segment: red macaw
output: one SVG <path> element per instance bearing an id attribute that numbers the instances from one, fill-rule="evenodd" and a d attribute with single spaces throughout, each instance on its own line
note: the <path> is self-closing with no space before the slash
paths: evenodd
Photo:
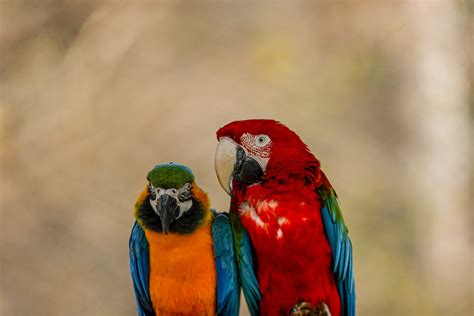
<path id="1" fill-rule="evenodd" d="M 230 216 L 234 233 L 234 245 L 238 245 L 240 237 L 248 232 L 255 251 L 256 261 L 254 268 L 258 281 L 260 293 L 251 297 L 246 296 L 253 315 L 296 315 L 321 312 L 326 315 L 355 315 L 355 295 L 353 271 L 352 245 L 337 200 L 336 193 L 320 168 L 320 163 L 296 134 L 284 125 L 274 120 L 244 120 L 230 123 L 218 130 L 217 137 L 219 141 L 216 153 L 216 171 L 221 185 L 231 196 Z"/>

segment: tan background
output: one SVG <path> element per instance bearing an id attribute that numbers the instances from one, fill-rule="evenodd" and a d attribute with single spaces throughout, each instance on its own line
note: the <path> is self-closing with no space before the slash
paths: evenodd
<path id="1" fill-rule="evenodd" d="M 228 202 L 215 177 L 213 163 L 216 130 L 229 121 L 247 118 L 275 118 L 287 124 L 304 139 L 319 159 L 339 194 L 354 246 L 359 315 L 467 315 L 473 312 L 472 229 L 472 124 L 473 2 L 465 1 L 291 2 L 274 2 L 102 1 L 19 1 L 1 0 L 0 5 L 0 315 L 134 315 L 135 306 L 128 268 L 128 236 L 133 221 L 131 207 L 145 183 L 146 172 L 156 163 L 175 161 L 189 165 L 217 208 L 225 211 Z"/>

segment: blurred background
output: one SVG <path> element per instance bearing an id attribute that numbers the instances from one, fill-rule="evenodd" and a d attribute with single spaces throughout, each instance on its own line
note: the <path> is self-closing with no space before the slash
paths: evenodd
<path id="1" fill-rule="evenodd" d="M 128 265 L 128 239 L 133 220 L 132 205 L 145 184 L 146 173 L 153 165 L 174 160 L 191 166 L 201 187 L 208 191 L 214 206 L 225 211 L 229 200 L 219 186 L 214 171 L 215 130 L 233 120 L 252 118 L 273 118 L 283 122 L 298 133 L 316 155 L 339 194 L 354 246 L 358 315 L 473 315 L 473 177 L 473 33 L 474 5 L 472 1 L 267 2 L 183 1 L 0 1 L 0 315 L 135 315 L 135 305 Z"/>

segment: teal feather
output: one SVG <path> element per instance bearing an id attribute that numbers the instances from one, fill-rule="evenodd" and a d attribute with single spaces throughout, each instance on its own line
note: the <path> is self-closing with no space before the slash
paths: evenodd
<path id="1" fill-rule="evenodd" d="M 149 245 L 143 230 L 136 221 L 133 226 L 129 242 L 130 252 L 130 267 L 135 294 L 137 302 L 137 312 L 139 316 L 153 316 L 155 315 L 149 293 Z"/>
<path id="2" fill-rule="evenodd" d="M 255 274 L 255 267 L 253 261 L 253 251 L 250 239 L 248 233 L 242 225 L 237 214 L 233 213 L 229 214 L 234 240 L 234 246 L 236 254 L 239 276 L 239 281 L 251 315 L 255 316 L 260 314 L 260 307 L 261 295 L 256 275 Z"/>
<path id="3" fill-rule="evenodd" d="M 214 217 L 212 228 L 212 233 L 213 239 L 217 281 L 216 291 L 217 301 L 217 315 L 226 316 L 237 316 L 239 313 L 240 297 L 240 291 L 237 266 L 235 253 L 233 245 L 233 236 L 227 215 L 219 214 Z M 130 246 L 130 267 L 135 294 L 137 302 L 137 312 L 139 316 L 153 316 L 155 315 L 149 293 L 149 245 L 143 230 L 137 222 L 135 222 L 132 231 L 129 244 Z"/>
<path id="4" fill-rule="evenodd" d="M 233 238 L 230 224 L 227 216 L 222 213 L 218 214 L 214 213 L 215 215 L 212 227 L 212 233 L 214 245 L 214 254 L 216 267 L 217 281 L 217 315 L 227 316 L 236 316 L 239 314 L 240 294 L 237 266 L 233 244 Z"/>
<path id="5" fill-rule="evenodd" d="M 321 215 L 326 234 L 331 248 L 333 259 L 333 270 L 341 302 L 341 315 L 346 316 L 355 316 L 355 291 L 353 269 L 352 245 L 348 235 L 348 231 L 343 219 L 337 199 L 337 195 L 328 182 L 321 185 L 318 189 L 318 193 L 322 202 L 321 211 Z"/>

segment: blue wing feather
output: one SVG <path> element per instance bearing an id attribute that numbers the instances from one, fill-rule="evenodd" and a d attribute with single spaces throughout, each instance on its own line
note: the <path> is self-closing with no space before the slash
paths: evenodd
<path id="1" fill-rule="evenodd" d="M 328 183 L 325 185 L 321 186 L 318 191 L 322 201 L 321 214 L 327 237 L 332 250 L 333 262 L 333 270 L 341 302 L 341 315 L 346 316 L 355 316 L 356 312 L 355 305 L 355 291 L 353 269 L 353 265 L 352 246 L 339 206 L 336 193 Z"/>
<path id="2" fill-rule="evenodd" d="M 130 256 L 130 268 L 137 304 L 137 311 L 139 316 L 153 316 L 155 315 L 149 295 L 149 270 L 150 272 L 149 263 L 149 245 L 143 230 L 136 221 L 133 226 L 129 242 Z"/>
<path id="3" fill-rule="evenodd" d="M 230 224 L 226 214 L 216 214 L 212 226 L 212 233 L 214 245 L 214 254 L 216 267 L 217 281 L 217 315 L 228 316 L 236 316 L 239 314 L 240 300 L 240 290 L 238 278 L 238 273 L 236 259 L 233 244 L 233 238 Z"/>
<path id="4" fill-rule="evenodd" d="M 257 278 L 255 272 L 255 266 L 253 260 L 253 250 L 250 238 L 247 231 L 241 223 L 238 215 L 233 212 L 229 214 L 234 240 L 234 248 L 236 252 L 236 256 L 238 267 L 240 285 L 242 289 L 249 311 L 252 316 L 260 315 L 260 307 L 261 295 Z"/>

